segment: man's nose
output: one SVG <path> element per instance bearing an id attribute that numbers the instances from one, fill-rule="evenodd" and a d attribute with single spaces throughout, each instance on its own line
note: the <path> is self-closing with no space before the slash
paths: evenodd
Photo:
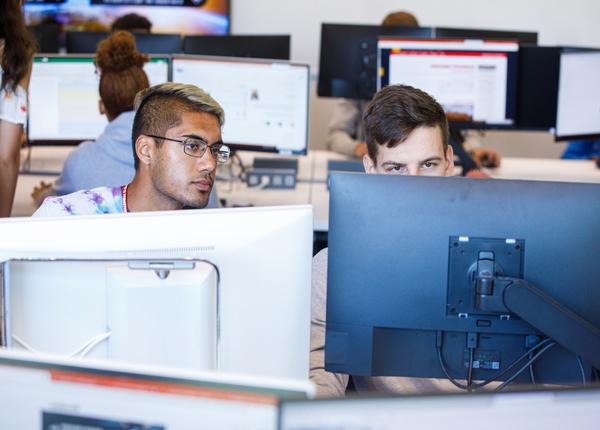
<path id="1" fill-rule="evenodd" d="M 205 171 L 212 172 L 216 170 L 217 162 L 215 157 L 209 147 L 206 151 L 197 161 L 196 166 L 199 171 Z"/>
<path id="2" fill-rule="evenodd" d="M 413 176 L 419 176 L 421 175 L 421 171 L 419 166 L 417 165 L 409 165 L 408 168 L 408 175 Z"/>

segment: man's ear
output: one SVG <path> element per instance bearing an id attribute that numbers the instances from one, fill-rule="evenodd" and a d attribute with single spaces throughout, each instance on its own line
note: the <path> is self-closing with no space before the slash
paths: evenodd
<path id="1" fill-rule="evenodd" d="M 454 153 L 453 149 L 451 145 L 447 146 L 446 154 L 446 158 L 445 163 L 446 163 L 445 176 L 452 176 L 454 173 Z"/>
<path id="2" fill-rule="evenodd" d="M 153 138 L 151 138 L 145 135 L 139 135 L 135 143 L 135 150 L 141 164 L 149 165 L 152 161 L 156 154 L 156 144 Z"/>
<path id="3" fill-rule="evenodd" d="M 363 164 L 365 172 L 370 174 L 375 173 L 376 173 L 375 167 L 375 163 L 370 157 L 367 153 L 363 157 Z"/>

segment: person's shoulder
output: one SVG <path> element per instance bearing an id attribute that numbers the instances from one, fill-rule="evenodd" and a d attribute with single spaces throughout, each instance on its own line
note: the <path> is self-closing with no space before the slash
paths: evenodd
<path id="1" fill-rule="evenodd" d="M 121 187 L 98 187 L 90 190 L 81 190 L 62 196 L 57 196 L 47 197 L 33 216 L 58 216 L 81 215 L 88 215 L 112 213 L 117 213 L 122 211 L 120 205 Z"/>
<path id="2" fill-rule="evenodd" d="M 86 161 L 88 164 L 92 162 L 89 158 L 91 154 L 94 150 L 94 141 L 83 141 L 74 149 L 68 154 L 65 160 L 65 165 L 69 165 L 72 167 L 73 165 L 82 161 Z"/>
<path id="3" fill-rule="evenodd" d="M 316 254 L 313 258 L 313 268 L 318 268 L 325 269 L 325 271 L 327 267 L 328 255 L 328 248 L 324 248 Z"/>

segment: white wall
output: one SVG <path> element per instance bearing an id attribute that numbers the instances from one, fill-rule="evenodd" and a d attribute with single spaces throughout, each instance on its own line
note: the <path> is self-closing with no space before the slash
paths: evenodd
<path id="1" fill-rule="evenodd" d="M 320 27 L 322 22 L 368 24 L 378 24 L 389 11 L 402 9 L 410 11 L 418 17 L 421 25 L 535 31 L 539 32 L 539 43 L 543 45 L 571 45 L 600 47 L 600 0 L 456 0 L 452 1 L 433 0 L 232 0 L 232 34 L 292 34 L 292 60 L 310 63 L 313 74 L 317 74 L 320 40 Z M 530 156 L 557 157 L 565 146 L 553 143 L 553 137 L 546 133 L 493 132 L 486 135 L 482 140 L 485 145 L 494 147 L 507 156 Z M 311 148 L 321 148 L 334 99 L 316 98 L 314 87 L 311 102 Z"/>

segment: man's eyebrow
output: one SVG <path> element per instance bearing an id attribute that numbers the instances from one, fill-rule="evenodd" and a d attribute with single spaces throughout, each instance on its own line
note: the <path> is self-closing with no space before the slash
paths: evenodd
<path id="1" fill-rule="evenodd" d="M 407 163 L 392 161 L 386 161 L 382 163 L 382 166 L 387 166 L 391 165 L 396 166 L 405 166 Z"/>
<path id="2" fill-rule="evenodd" d="M 438 156 L 434 156 L 432 157 L 426 158 L 426 159 L 421 161 L 421 163 L 424 163 L 434 161 L 441 161 L 443 160 L 442 157 Z"/>
<path id="3" fill-rule="evenodd" d="M 201 140 L 206 143 L 207 143 L 207 139 L 202 136 L 195 134 L 187 134 L 181 136 L 187 138 L 192 138 Z"/>

